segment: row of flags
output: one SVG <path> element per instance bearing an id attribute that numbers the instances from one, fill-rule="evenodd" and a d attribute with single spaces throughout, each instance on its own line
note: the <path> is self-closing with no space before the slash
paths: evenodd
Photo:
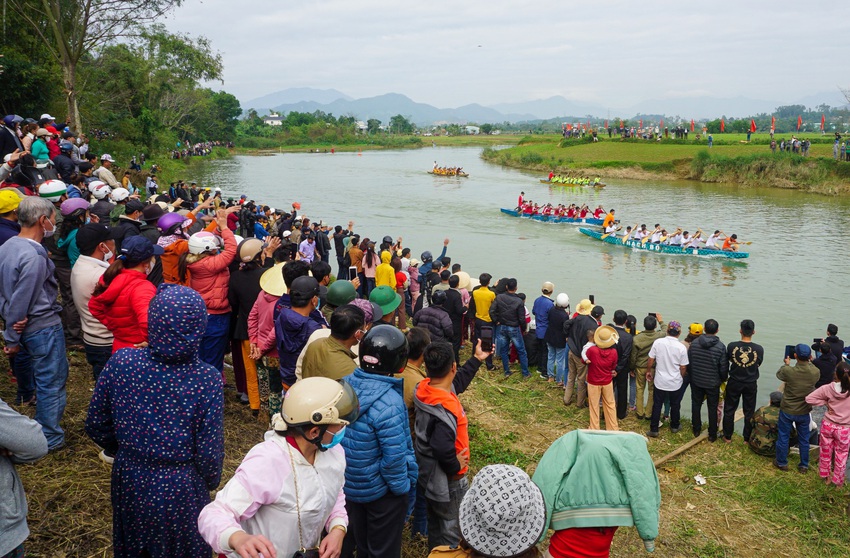
<path id="1" fill-rule="evenodd" d="M 565 124 L 564 129 L 571 130 L 574 128 L 587 130 L 591 129 L 591 124 L 589 120 L 583 124 Z M 752 134 L 756 132 L 757 126 L 754 119 L 751 119 L 749 130 Z M 770 130 L 774 133 L 775 127 L 776 117 L 772 115 Z M 825 128 L 825 116 L 823 113 L 821 117 L 820 128 L 822 132 Z M 802 126 L 802 117 L 798 116 L 796 128 L 799 132 Z M 725 132 L 725 119 L 720 119 L 720 132 Z M 695 119 L 690 120 L 690 131 L 695 132 Z M 664 121 L 661 117 L 659 124 L 659 128 L 664 129 Z M 606 119 L 604 123 L 604 128 L 607 129 L 610 122 Z M 638 128 L 643 128 L 643 119 L 640 119 Z M 620 129 L 624 127 L 624 122 L 620 119 L 619 124 Z"/>

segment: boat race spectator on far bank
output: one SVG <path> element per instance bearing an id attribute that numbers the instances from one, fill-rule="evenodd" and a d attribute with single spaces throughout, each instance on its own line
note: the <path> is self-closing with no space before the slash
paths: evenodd
<path id="1" fill-rule="evenodd" d="M 65 434 L 60 424 L 66 405 L 66 383 L 69 369 L 63 329 L 60 317 L 61 306 L 57 302 L 58 286 L 54 273 L 54 265 L 40 241 L 56 232 L 54 205 L 48 200 L 37 197 L 26 197 L 17 208 L 18 224 L 22 227 L 19 236 L 8 239 L 0 248 L 0 304 L 5 322 L 4 338 L 5 342 L 4 353 L 11 357 L 23 350 L 29 355 L 35 380 L 37 403 L 35 418 L 42 428 L 50 450 L 57 450 L 65 446 Z"/>

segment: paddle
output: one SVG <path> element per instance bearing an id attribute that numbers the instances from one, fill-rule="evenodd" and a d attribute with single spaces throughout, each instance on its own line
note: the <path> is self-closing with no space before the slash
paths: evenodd
<path id="1" fill-rule="evenodd" d="M 635 232 L 637 229 L 638 225 L 637 222 L 630 233 L 628 233 L 629 236 Z M 621 241 L 624 245 L 629 239 L 629 237 L 628 236 L 624 236 L 621 240 Z"/>
<path id="2" fill-rule="evenodd" d="M 605 240 L 606 238 L 612 234 L 614 234 L 618 231 L 621 230 L 622 227 L 617 227 L 615 230 L 610 233 L 603 234 L 601 237 L 601 240 Z"/>
<path id="3" fill-rule="evenodd" d="M 651 237 L 656 231 L 658 230 L 654 231 L 648 235 L 641 239 L 641 244 L 644 245 L 649 241 Z"/>

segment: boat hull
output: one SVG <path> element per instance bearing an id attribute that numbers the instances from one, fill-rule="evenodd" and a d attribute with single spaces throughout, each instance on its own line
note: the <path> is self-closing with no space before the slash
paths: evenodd
<path id="1" fill-rule="evenodd" d="M 553 182 L 544 179 L 540 179 L 540 183 L 546 184 L 554 186 L 566 187 L 579 188 L 602 188 L 606 187 L 606 183 L 599 183 L 584 185 L 573 184 L 565 183 Z"/>
<path id="2" fill-rule="evenodd" d="M 536 215 L 524 215 L 515 210 L 501 208 L 501 212 L 512 217 L 520 217 L 541 222 L 560 224 L 582 225 L 601 226 L 604 221 L 601 219 L 590 218 L 580 219 L 574 219 L 563 217 L 559 217 Z"/>
<path id="3" fill-rule="evenodd" d="M 432 171 L 428 171 L 428 174 L 435 175 L 433 176 L 448 177 L 468 177 L 469 175 L 468 173 L 452 174 L 444 174 L 436 173 Z"/>
<path id="4" fill-rule="evenodd" d="M 641 251 L 656 253 L 673 255 L 696 256 L 730 259 L 745 259 L 749 257 L 749 253 L 745 252 L 735 252 L 718 250 L 702 249 L 688 249 L 676 246 L 671 246 L 647 243 L 643 244 L 637 240 L 629 240 L 624 244 L 620 238 L 609 236 L 602 240 L 602 232 L 580 227 L 579 232 L 585 235 L 608 244 Z"/>

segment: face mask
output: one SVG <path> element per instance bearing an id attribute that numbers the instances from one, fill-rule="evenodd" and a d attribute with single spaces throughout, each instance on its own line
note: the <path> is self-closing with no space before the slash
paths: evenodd
<path id="1" fill-rule="evenodd" d="M 109 262 L 114 255 L 114 253 L 108 249 L 109 248 L 104 245 L 104 247 L 106 247 L 106 251 L 103 256 L 103 261 L 108 262 Z"/>
<path id="2" fill-rule="evenodd" d="M 325 451 L 332 448 L 340 443 L 344 437 L 345 432 L 346 428 L 344 425 L 343 428 L 333 435 L 332 441 L 328 444 L 320 443 L 319 446 L 321 450 Z"/>
<path id="3" fill-rule="evenodd" d="M 44 234 L 44 238 L 49 238 L 53 236 L 55 232 L 55 225 L 51 224 L 53 228 L 51 230 L 47 230 L 47 229 L 43 227 Z"/>
<path id="4" fill-rule="evenodd" d="M 152 264 L 148 264 L 147 266 L 146 264 L 145 271 L 146 275 L 150 275 L 154 268 L 154 265 Z"/>

